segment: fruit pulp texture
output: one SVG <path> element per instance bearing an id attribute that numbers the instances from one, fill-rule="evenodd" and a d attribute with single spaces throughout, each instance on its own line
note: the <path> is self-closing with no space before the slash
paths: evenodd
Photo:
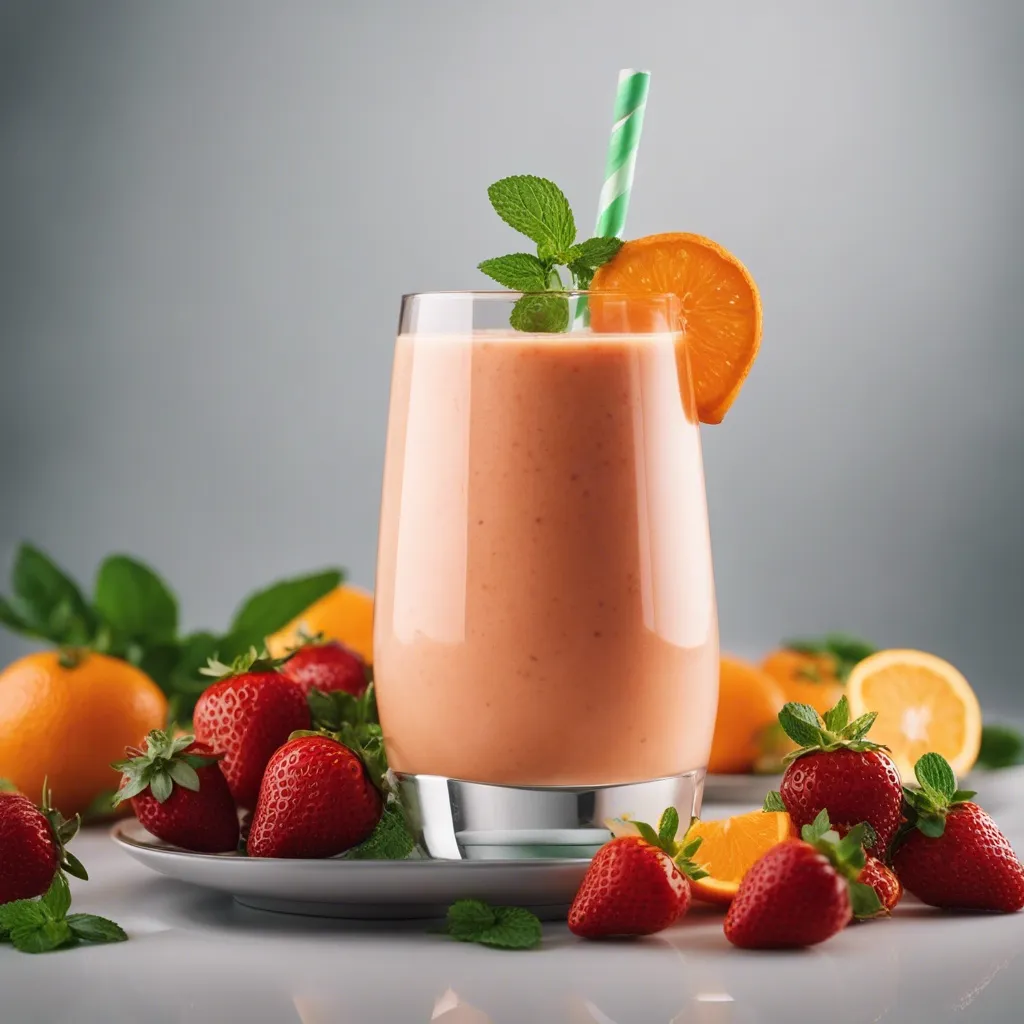
<path id="1" fill-rule="evenodd" d="M 380 715 L 391 766 L 398 771 L 509 785 L 595 785 L 642 781 L 683 773 L 706 766 L 717 705 L 718 633 L 699 428 L 676 368 L 677 334 L 528 334 L 508 330 L 456 335 L 401 335 L 395 352 L 382 503 L 374 648 Z"/>

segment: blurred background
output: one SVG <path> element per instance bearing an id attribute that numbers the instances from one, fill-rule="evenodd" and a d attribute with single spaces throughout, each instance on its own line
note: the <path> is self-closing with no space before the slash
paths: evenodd
<path id="1" fill-rule="evenodd" d="M 349 2 L 0 0 L 0 561 L 4 573 L 21 538 L 35 541 L 86 582 L 108 551 L 129 551 L 161 568 L 182 598 L 186 626 L 223 627 L 241 594 L 276 577 L 341 563 L 355 582 L 372 587 L 391 350 L 401 292 L 487 286 L 475 263 L 509 248 L 513 235 L 489 210 L 485 186 L 507 173 L 541 173 L 564 187 L 585 227 L 595 213 L 618 68 L 650 67 L 652 88 L 627 234 L 686 229 L 711 236 L 741 256 L 759 282 L 766 310 L 762 355 L 725 425 L 705 430 L 705 452 L 724 646 L 756 655 L 786 636 L 846 628 L 883 645 L 923 647 L 955 661 L 992 710 L 1023 713 L 1016 647 L 1024 609 L 1024 347 L 1019 326 L 1024 312 L 1024 121 L 1024 7 L 1016 0 L 868 0 L 855 4 L 646 2 Z M 0 632 L 0 663 L 29 647 Z"/>

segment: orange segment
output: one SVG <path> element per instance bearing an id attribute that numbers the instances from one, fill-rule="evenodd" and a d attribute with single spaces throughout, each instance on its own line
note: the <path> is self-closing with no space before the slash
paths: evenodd
<path id="1" fill-rule="evenodd" d="M 321 598 L 279 632 L 268 638 L 268 651 L 275 657 L 283 656 L 289 648 L 299 643 L 303 632 L 309 635 L 324 634 L 325 639 L 338 641 L 361 655 L 368 663 L 372 665 L 373 594 L 353 585 L 342 585 Z"/>
<path id="2" fill-rule="evenodd" d="M 691 882 L 691 890 L 695 898 L 714 903 L 729 903 L 737 892 L 742 878 L 758 859 L 772 847 L 792 837 L 795 833 L 789 815 L 784 812 L 754 812 L 718 820 L 694 822 L 687 834 L 687 840 L 700 836 L 702 842 L 693 859 L 708 873 L 708 877 Z"/>
<path id="3" fill-rule="evenodd" d="M 736 397 L 757 354 L 762 333 L 762 310 L 758 289 L 749 272 L 737 258 L 716 243 L 699 235 L 678 232 L 653 235 L 626 242 L 612 260 L 597 270 L 591 287 L 596 291 L 618 291 L 637 294 L 673 293 L 681 299 L 687 341 L 676 359 L 684 395 L 692 382 L 699 419 L 706 423 L 719 423 Z M 602 325 L 600 302 L 592 306 L 591 320 L 594 331 L 615 330 L 615 325 Z"/>
<path id="4" fill-rule="evenodd" d="M 709 773 L 724 774 L 750 772 L 761 752 L 761 737 L 766 729 L 774 724 L 785 701 L 783 693 L 776 680 L 750 663 L 724 654 L 720 662 L 720 678 L 717 716 L 708 765 Z"/>
<path id="5" fill-rule="evenodd" d="M 979 702 L 968 682 L 956 668 L 936 656 L 916 650 L 885 650 L 870 656 L 855 666 L 846 685 L 852 718 L 875 710 L 879 714 L 868 737 L 890 748 L 892 757 L 905 780 L 913 780 L 913 766 L 920 756 L 929 751 L 938 752 L 949 762 L 956 774 L 963 775 L 974 765 L 980 748 L 982 719 Z"/>

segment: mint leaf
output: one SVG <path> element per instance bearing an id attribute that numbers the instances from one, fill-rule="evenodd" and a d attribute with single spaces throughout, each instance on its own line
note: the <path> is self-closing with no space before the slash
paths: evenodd
<path id="1" fill-rule="evenodd" d="M 546 179 L 530 175 L 518 175 L 501 179 L 488 187 L 488 196 L 496 212 L 510 226 L 537 243 L 541 256 L 551 257 L 568 249 L 575 242 L 576 228 L 571 208 L 564 194 L 554 183 Z"/>
<path id="2" fill-rule="evenodd" d="M 246 599 L 236 613 L 229 632 L 238 635 L 238 643 L 244 637 L 251 638 L 248 643 L 244 643 L 238 653 L 242 653 L 251 643 L 262 644 L 266 637 L 284 627 L 316 601 L 337 587 L 344 579 L 343 570 L 331 569 L 317 573 L 281 581 L 251 595 Z M 232 656 L 222 648 L 219 656 L 224 659 Z"/>
<path id="3" fill-rule="evenodd" d="M 66 922 L 73 936 L 80 941 L 92 943 L 109 943 L 126 941 L 128 936 L 122 928 L 114 922 L 99 916 L 88 914 L 72 914 L 67 917 Z"/>
<path id="4" fill-rule="evenodd" d="M 849 703 L 847 698 L 844 694 L 834 707 L 825 712 L 823 718 L 825 726 L 830 732 L 838 733 L 845 729 L 849 723 L 850 709 Z"/>
<path id="5" fill-rule="evenodd" d="M 769 791 L 766 795 L 762 809 L 766 812 L 786 812 L 787 809 L 782 799 L 781 794 L 777 791 Z"/>
<path id="6" fill-rule="evenodd" d="M 472 900 L 459 900 L 449 908 L 445 932 L 458 941 L 474 942 L 498 948 L 511 949 L 531 949 L 539 945 L 542 937 L 542 929 L 539 919 L 529 911 L 518 907 L 491 907 L 482 901 Z"/>
<path id="7" fill-rule="evenodd" d="M 386 806 L 378 823 L 370 837 L 361 844 L 348 852 L 346 856 L 350 859 L 359 860 L 399 860 L 407 858 L 415 849 L 415 841 L 407 825 L 403 811 L 396 804 Z"/>
<path id="8" fill-rule="evenodd" d="M 613 258 L 624 244 L 622 240 L 616 237 L 593 237 L 573 247 L 568 254 L 570 269 L 574 263 L 592 270 L 595 270 Z"/>
<path id="9" fill-rule="evenodd" d="M 538 257 L 525 253 L 516 253 L 483 261 L 477 266 L 481 271 L 503 286 L 514 290 L 526 292 L 541 292 L 546 290 L 548 281 L 548 269 Z"/>
<path id="10" fill-rule="evenodd" d="M 793 702 L 789 702 L 784 705 L 778 716 L 779 723 L 790 738 L 802 746 L 813 746 L 821 743 L 821 721 L 816 711 L 808 705 Z"/>
<path id="11" fill-rule="evenodd" d="M 1024 764 L 1024 737 L 1016 730 L 1006 726 L 985 724 L 982 730 L 981 745 L 977 761 L 977 767 L 988 769 L 999 769 Z"/>
<path id="12" fill-rule="evenodd" d="M 26 953 L 43 953 L 57 949 L 69 942 L 72 937 L 71 930 L 66 920 L 48 920 L 41 923 L 12 927 L 10 931 L 10 939 L 15 948 Z"/>
<path id="13" fill-rule="evenodd" d="M 948 762 L 939 754 L 931 752 L 923 755 L 916 763 L 914 767 L 915 776 L 923 789 L 933 791 L 944 799 L 948 803 L 954 796 L 957 790 L 956 778 Z"/>
<path id="14" fill-rule="evenodd" d="M 446 918 L 446 930 L 449 935 L 459 941 L 476 941 L 477 936 L 493 926 L 496 920 L 496 915 L 490 906 L 482 901 L 474 900 L 458 900 L 450 906 Z"/>
<path id="15" fill-rule="evenodd" d="M 94 617 L 76 583 L 63 573 L 45 553 L 28 544 L 22 544 L 18 550 L 12 572 L 13 600 L 9 606 L 17 617 L 36 635 L 60 644 L 80 644 L 85 642 L 94 625 Z"/>
<path id="16" fill-rule="evenodd" d="M 567 297 L 555 294 L 547 295 L 528 294 L 520 298 L 514 305 L 510 317 L 510 325 L 516 330 L 532 333 L 554 333 L 567 331 L 569 323 L 569 303 Z"/>
<path id="17" fill-rule="evenodd" d="M 146 565 L 126 555 L 113 555 L 104 560 L 98 571 L 94 592 L 94 606 L 113 628 L 128 638 L 150 641 L 172 641 L 177 631 L 178 615 L 177 600 L 162 579 Z"/>
<path id="18" fill-rule="evenodd" d="M 47 913 L 51 915 L 53 919 L 58 920 L 63 919 L 69 910 L 71 903 L 71 895 L 68 883 L 62 872 L 58 870 L 55 875 L 50 887 L 40 900 Z"/>
<path id="19" fill-rule="evenodd" d="M 0 905 L 0 928 L 12 933 L 17 928 L 28 928 L 42 925 L 49 920 L 49 914 L 44 904 L 36 900 L 19 900 Z"/>

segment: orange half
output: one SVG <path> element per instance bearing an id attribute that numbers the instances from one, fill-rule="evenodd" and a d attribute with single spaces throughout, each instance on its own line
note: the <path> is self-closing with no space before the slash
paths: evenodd
<path id="1" fill-rule="evenodd" d="M 791 838 L 795 833 L 789 815 L 784 812 L 767 812 L 758 811 L 723 819 L 707 821 L 695 821 L 687 834 L 687 840 L 699 837 L 703 840 L 693 859 L 709 876 L 690 883 L 694 898 L 712 903 L 728 904 L 737 893 L 741 879 L 757 860 L 772 847 Z"/>
<path id="2" fill-rule="evenodd" d="M 591 288 L 596 291 L 617 291 L 635 294 L 673 293 L 680 298 L 685 325 L 685 343 L 676 360 L 684 395 L 692 383 L 699 420 L 708 424 L 720 423 L 736 397 L 756 357 L 762 333 L 762 308 L 756 283 L 741 262 L 717 243 L 696 234 L 675 232 L 648 236 L 625 242 L 615 257 L 596 271 Z M 591 324 L 596 331 L 616 330 L 614 324 L 602 324 L 602 303 L 592 302 Z"/>

